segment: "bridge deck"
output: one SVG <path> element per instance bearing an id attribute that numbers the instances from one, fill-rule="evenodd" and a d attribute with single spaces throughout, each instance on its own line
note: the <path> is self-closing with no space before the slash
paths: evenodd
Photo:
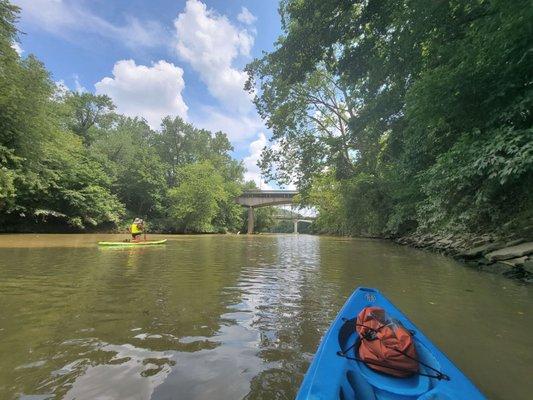
<path id="1" fill-rule="evenodd" d="M 286 204 L 292 204 L 294 198 L 298 193 L 298 191 L 292 190 L 247 190 L 235 199 L 236 203 L 248 208 L 248 233 L 251 234 L 254 230 L 254 208 Z M 297 225 L 295 225 L 295 230 L 297 230 Z"/>
<path id="2" fill-rule="evenodd" d="M 239 197 L 254 198 L 291 198 L 298 194 L 298 191 L 292 190 L 247 190 L 242 193 Z"/>
<path id="3" fill-rule="evenodd" d="M 298 191 L 290 190 L 249 190 L 242 193 L 236 200 L 237 203 L 246 207 L 261 207 L 273 205 L 290 204 L 292 203 L 293 199 L 298 193 Z"/>

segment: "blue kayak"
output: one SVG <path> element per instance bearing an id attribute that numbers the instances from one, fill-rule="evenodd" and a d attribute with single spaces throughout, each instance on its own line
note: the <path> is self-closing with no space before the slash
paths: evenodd
<path id="1" fill-rule="evenodd" d="M 375 400 L 415 399 L 424 400 L 452 400 L 466 399 L 470 400 L 485 399 L 485 397 L 463 373 L 400 311 L 376 289 L 366 288 L 358 288 L 347 301 L 325 335 L 305 376 L 297 396 L 297 400 L 334 399 Z M 397 320 L 412 333 L 419 361 L 420 373 L 406 378 L 400 378 L 375 371 L 359 360 L 356 353 L 360 339 L 354 328 L 354 320 L 362 309 L 371 306 L 383 308 L 393 318 Z"/>

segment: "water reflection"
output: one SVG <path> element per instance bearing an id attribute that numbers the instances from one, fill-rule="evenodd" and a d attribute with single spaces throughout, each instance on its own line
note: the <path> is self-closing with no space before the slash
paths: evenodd
<path id="1" fill-rule="evenodd" d="M 358 285 L 377 286 L 394 301 L 492 398 L 526 399 L 531 389 L 531 332 L 533 325 L 530 312 L 533 296 L 531 288 L 501 278 L 459 267 L 448 259 L 378 241 L 286 235 L 272 236 L 172 236 L 163 247 L 103 250 L 93 245 L 97 240 L 117 238 L 91 235 L 50 235 L 50 247 L 46 247 L 46 238 L 16 235 L 0 238 L 0 398 L 29 400 L 53 398 L 78 399 L 240 399 L 292 399 L 322 335 L 348 295 Z"/>
<path id="2" fill-rule="evenodd" d="M 97 343 L 92 346 L 90 357 L 81 359 L 67 365 L 57 371 L 53 371 L 52 375 L 56 381 L 48 382 L 47 386 L 53 387 L 62 381 L 63 375 L 70 375 L 69 380 L 75 377 L 71 387 L 65 395 L 64 399 L 71 399 L 108 398 L 112 399 L 127 398 L 150 398 L 154 389 L 163 382 L 170 372 L 171 368 L 175 363 L 171 352 L 158 352 L 136 347 L 130 344 L 116 345 Z M 98 353 L 99 357 L 95 357 Z"/>
<path id="3" fill-rule="evenodd" d="M 243 292 L 256 316 L 252 325 L 261 333 L 258 356 L 271 365 L 253 378 L 246 399 L 274 399 L 293 398 L 303 370 L 312 356 L 305 347 L 306 337 L 320 335 L 320 331 L 308 325 L 310 312 L 320 319 L 320 307 L 313 308 L 320 303 L 315 301 L 308 302 L 309 297 L 312 297 L 314 277 L 320 269 L 320 249 L 317 237 L 287 235 L 276 237 L 276 258 L 269 263 L 263 263 L 243 271 L 242 283 L 252 282 Z"/>

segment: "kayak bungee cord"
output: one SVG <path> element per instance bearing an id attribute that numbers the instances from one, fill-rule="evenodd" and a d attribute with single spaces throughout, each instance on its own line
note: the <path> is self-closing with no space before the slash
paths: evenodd
<path id="1" fill-rule="evenodd" d="M 404 372 L 408 372 L 408 370 L 399 367 L 395 367 L 387 365 L 386 364 L 377 362 L 378 361 L 363 360 L 358 357 L 351 357 L 345 354 L 341 351 L 338 351 L 336 354 L 347 359 L 362 362 L 366 364 L 370 364 L 383 367 L 384 368 Z M 418 375 L 436 379 L 441 380 L 451 380 L 448 376 L 433 368 L 424 363 L 420 362 L 423 365 L 437 372 L 437 375 L 428 374 L 421 372 L 414 372 Z"/>
<path id="2" fill-rule="evenodd" d="M 418 371 L 413 373 L 435 379 L 449 381 L 450 377 L 447 375 L 418 359 L 414 358 L 402 351 L 388 346 L 383 342 L 381 343 L 388 349 L 395 351 L 435 372 L 437 375 L 428 374 Z M 387 369 L 405 372 L 411 372 L 410 370 L 399 367 L 392 366 L 376 361 L 368 360 L 364 360 L 358 357 L 351 357 L 346 354 L 358 344 L 358 343 L 357 341 L 345 350 L 337 351 L 337 355 L 348 359 L 382 367 Z M 374 334 L 372 337 L 369 333 L 363 334 L 361 339 L 368 340 L 376 340 L 375 333 L 388 324 L 383 324 L 377 329 L 372 328 L 363 324 L 354 323 L 354 326 L 360 326 L 366 328 Z M 354 321 L 343 318 L 346 323 Z M 354 331 L 356 335 L 359 336 L 358 332 Z M 415 340 L 414 334 L 410 331 Z"/>

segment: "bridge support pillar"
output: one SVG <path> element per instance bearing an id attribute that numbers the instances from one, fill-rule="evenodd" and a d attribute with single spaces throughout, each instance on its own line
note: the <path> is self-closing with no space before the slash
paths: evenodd
<path id="1" fill-rule="evenodd" d="M 296 219 L 293 220 L 294 228 L 294 234 L 298 234 L 298 220 Z"/>
<path id="2" fill-rule="evenodd" d="M 248 207 L 248 226 L 247 233 L 249 234 L 253 234 L 254 232 L 254 208 L 252 207 Z"/>

